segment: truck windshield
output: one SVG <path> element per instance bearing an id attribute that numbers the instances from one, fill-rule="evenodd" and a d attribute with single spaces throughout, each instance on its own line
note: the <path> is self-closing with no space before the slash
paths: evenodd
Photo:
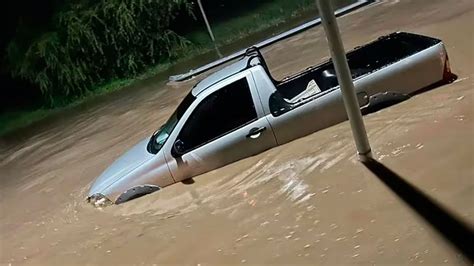
<path id="1" fill-rule="evenodd" d="M 148 152 L 155 154 L 162 148 L 171 133 L 183 115 L 196 98 L 191 92 L 183 99 L 183 100 L 179 105 L 175 111 L 170 117 L 166 123 L 156 131 L 154 132 L 149 141 L 147 147 Z"/>

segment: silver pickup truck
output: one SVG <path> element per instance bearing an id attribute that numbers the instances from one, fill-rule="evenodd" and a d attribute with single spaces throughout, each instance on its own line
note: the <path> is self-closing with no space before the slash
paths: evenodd
<path id="1" fill-rule="evenodd" d="M 263 57 L 257 49 L 251 47 L 240 60 L 214 73 L 197 83 L 179 105 L 167 122 L 148 139 L 143 140 L 119 158 L 96 179 L 90 190 L 88 201 L 97 206 L 122 203 L 233 162 L 253 155 L 341 122 L 347 119 L 334 67 L 331 61 L 310 67 L 300 73 L 287 77 L 280 81 L 273 79 Z M 348 52 L 347 56 L 361 110 L 365 113 L 405 100 L 414 93 L 452 79 L 447 53 L 441 40 L 409 33 L 396 32 Z"/>

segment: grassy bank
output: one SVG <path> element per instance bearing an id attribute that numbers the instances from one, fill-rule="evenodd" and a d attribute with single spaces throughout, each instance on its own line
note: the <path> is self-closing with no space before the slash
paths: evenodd
<path id="1" fill-rule="evenodd" d="M 163 62 L 150 68 L 139 75 L 124 79 L 110 81 L 90 89 L 80 97 L 76 97 L 72 99 L 63 99 L 58 101 L 55 108 L 50 108 L 44 107 L 34 110 L 25 110 L 0 114 L 0 136 L 2 136 L 41 120 L 56 113 L 61 112 L 74 107 L 99 96 L 127 87 L 135 81 L 149 78 L 161 72 L 170 66 L 178 62 L 186 60 L 194 56 L 208 52 L 213 49 L 213 45 L 210 41 L 208 34 L 203 24 L 202 30 L 192 32 L 185 34 L 185 38 L 193 44 L 176 59 Z M 253 10 L 243 15 L 212 24 L 212 28 L 218 44 L 220 46 L 232 43 L 238 40 L 278 26 L 295 17 L 297 17 L 306 12 L 316 9 L 314 0 L 276 0 L 263 3 Z M 348 0 L 340 0 L 336 2 L 336 7 L 340 7 L 354 1 Z"/>
<path id="2" fill-rule="evenodd" d="M 218 45 L 223 45 L 228 44 L 239 39 L 244 38 L 250 35 L 284 23 L 290 18 L 299 16 L 302 13 L 309 10 L 316 10 L 315 1 L 311 0 L 274 0 L 262 4 L 256 9 L 246 14 L 224 21 L 217 23 L 210 21 L 212 29 Z M 197 45 L 212 48 L 207 31 L 196 31 L 184 36 L 193 43 Z"/>

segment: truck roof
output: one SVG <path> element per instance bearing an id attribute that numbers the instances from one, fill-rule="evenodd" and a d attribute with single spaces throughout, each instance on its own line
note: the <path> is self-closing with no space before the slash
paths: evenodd
<path id="1" fill-rule="evenodd" d="M 259 58 L 252 54 L 247 54 L 239 60 L 213 73 L 200 81 L 195 85 L 191 91 L 192 95 L 196 96 L 211 86 L 220 81 L 226 78 L 234 75 L 246 69 L 251 65 L 250 62 L 252 59 Z M 257 64 L 261 62 L 259 59 Z"/>

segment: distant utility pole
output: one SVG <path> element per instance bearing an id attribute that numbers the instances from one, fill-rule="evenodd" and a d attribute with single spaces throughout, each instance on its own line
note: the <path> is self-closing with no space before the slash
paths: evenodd
<path id="1" fill-rule="evenodd" d="M 197 0 L 199 7 L 206 25 L 208 32 L 213 43 L 215 49 L 219 57 L 222 58 L 222 55 L 219 50 L 216 44 L 214 35 L 212 31 L 206 15 L 204 9 L 202 5 L 201 0 Z"/>
<path id="2" fill-rule="evenodd" d="M 369 161 L 372 157 L 371 149 L 362 117 L 351 74 L 348 64 L 338 25 L 331 4 L 331 0 L 316 0 L 330 49 L 333 64 L 334 64 L 338 80 L 342 94 L 345 107 L 350 123 L 358 154 L 359 161 L 365 162 Z"/>

